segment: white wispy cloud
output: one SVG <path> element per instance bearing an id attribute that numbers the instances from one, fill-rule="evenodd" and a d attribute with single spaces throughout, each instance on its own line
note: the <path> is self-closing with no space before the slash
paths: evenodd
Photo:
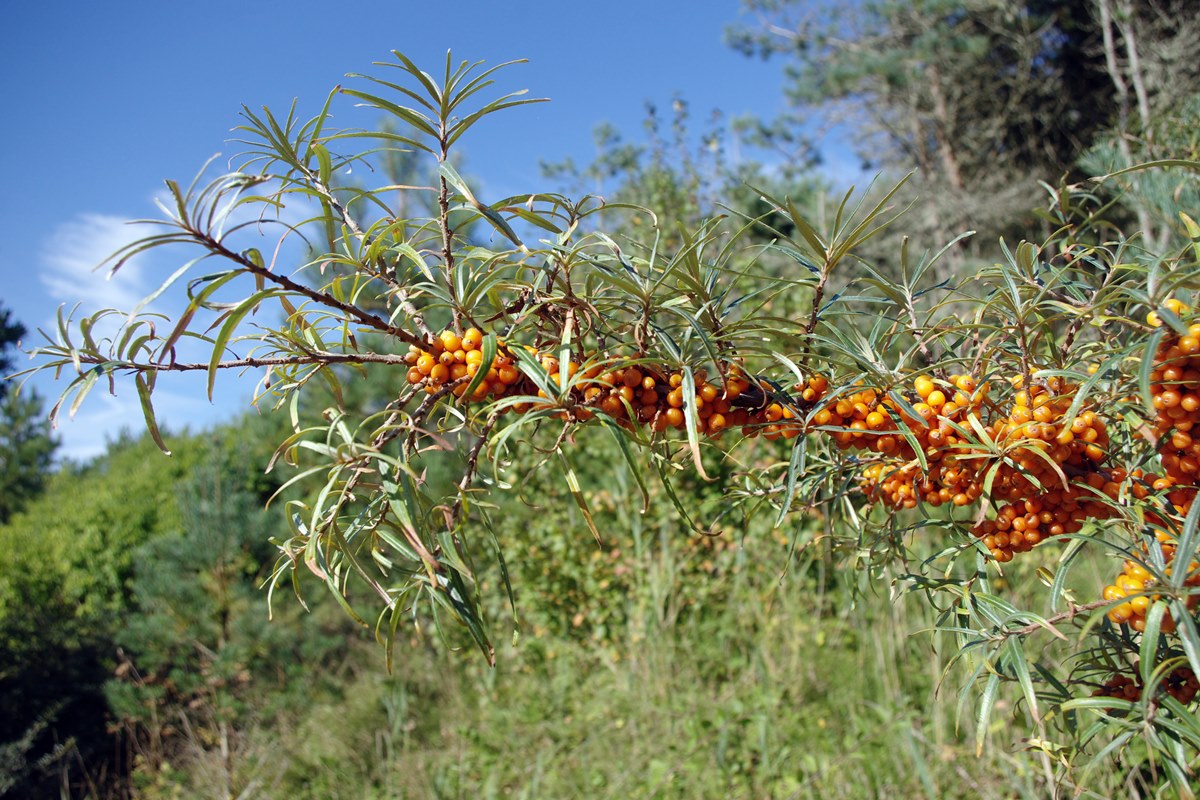
<path id="1" fill-rule="evenodd" d="M 131 223 L 121 217 L 99 213 L 83 213 L 59 225 L 42 243 L 38 278 L 50 299 L 71 309 L 79 304 L 76 320 L 108 307 L 129 313 L 184 263 L 202 253 L 196 248 L 173 246 L 148 250 L 129 259 L 110 279 L 111 264 L 97 271 L 96 267 L 120 248 L 148 235 L 167 231 L 166 227 Z M 104 380 L 97 383 L 72 419 L 64 408 L 56 427 L 61 443 L 59 457 L 85 461 L 104 452 L 108 443 L 126 429 L 138 435 L 145 427 L 137 391 L 128 376 L 117 376 L 114 396 Z M 257 375 L 221 374 L 212 401 L 208 401 L 204 373 L 161 374 L 154 396 L 157 420 L 164 430 L 201 429 L 227 419 L 248 407 Z M 251 246 L 259 248 L 269 263 L 278 255 L 277 271 L 289 275 L 305 256 L 301 239 L 293 234 L 285 237 L 288 225 L 295 225 L 313 215 L 313 203 L 294 199 L 282 213 L 272 213 L 268 219 L 279 219 L 286 224 L 251 224 L 231 239 L 230 246 L 235 250 Z M 183 289 L 191 275 L 185 275 L 141 313 L 155 312 L 176 318 L 186 304 Z M 181 361 L 206 361 L 208 354 L 202 341 L 185 338 L 176 345 L 176 357 Z M 65 386 L 46 373 L 34 376 L 33 386 L 53 401 Z M 92 333 L 99 340 L 115 335 L 125 317 L 116 315 L 104 319 Z M 237 207 L 225 222 L 226 230 L 257 219 L 254 208 Z M 203 330 L 209 315 L 201 313 L 193 322 L 193 329 Z M 236 296 L 242 283 L 227 286 L 228 299 Z M 163 193 L 156 198 L 171 209 L 175 201 Z M 53 320 L 46 320 L 43 329 L 54 332 Z M 277 248 L 281 237 L 286 238 L 283 247 Z"/>
<path id="2" fill-rule="evenodd" d="M 120 248 L 147 235 L 165 230 L 156 226 L 129 223 L 122 217 L 98 213 L 83 213 L 59 225 L 42 244 L 38 277 L 48 297 L 70 310 L 79 304 L 76 320 L 107 307 L 129 313 L 186 260 L 195 256 L 184 248 L 153 249 L 134 256 L 110 277 L 110 264 L 99 270 L 95 268 Z M 104 452 L 108 443 L 126 429 L 137 435 L 146 427 L 137 392 L 130 377 L 117 376 L 114 396 L 105 381 L 99 381 L 72 418 L 64 408 L 58 419 L 59 457 L 85 461 Z M 202 374 L 164 375 L 153 398 L 160 427 L 173 431 L 188 427 L 195 430 L 228 418 L 245 405 L 249 390 L 241 390 L 236 379 L 222 380 L 211 404 L 207 398 Z M 142 312 L 170 312 L 184 307 L 182 280 Z M 45 373 L 35 376 L 34 386 L 52 401 L 65 386 Z M 99 340 L 113 336 L 125 318 L 119 315 L 106 318 L 92 333 Z M 186 339 L 179 345 L 180 360 L 203 360 L 202 343 Z M 53 322 L 47 322 L 44 329 L 54 331 Z"/>
<path id="3" fill-rule="evenodd" d="M 132 257 L 112 279 L 108 268 L 98 270 L 97 266 L 120 248 L 153 232 L 152 226 L 131 224 L 121 217 L 96 213 L 85 213 L 59 225 L 45 241 L 41 255 L 40 279 L 47 293 L 56 301 L 70 305 L 80 303 L 85 313 L 104 308 L 130 309 L 148 292 L 145 255 Z"/>

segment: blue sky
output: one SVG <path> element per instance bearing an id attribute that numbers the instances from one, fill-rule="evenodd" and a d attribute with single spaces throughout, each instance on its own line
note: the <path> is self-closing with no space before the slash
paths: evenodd
<path id="1" fill-rule="evenodd" d="M 59 303 L 129 308 L 180 262 L 159 256 L 141 261 L 109 282 L 90 268 L 137 233 L 124 220 L 158 215 L 152 200 L 162 192 L 164 177 L 187 182 L 215 152 L 232 157 L 241 147 L 228 141 L 242 104 L 282 111 L 295 97 L 302 116 L 311 116 L 346 72 L 365 72 L 396 48 L 432 72 L 452 48 L 457 59 L 500 61 L 528 58 L 499 81 L 503 90 L 526 89 L 553 102 L 507 112 L 505 121 L 480 124 L 463 141 L 468 170 L 489 196 L 540 189 L 539 162 L 571 157 L 585 165 L 595 153 L 591 132 L 598 122 L 612 122 L 630 138 L 639 138 L 647 100 L 666 108 L 676 92 L 688 100 L 697 121 L 719 108 L 729 117 L 750 113 L 769 116 L 783 110 L 780 65 L 745 58 L 722 44 L 724 26 L 739 20 L 737 0 L 579 3 L 547 2 L 310 2 L 77 2 L 8 3 L 0 39 L 0 72 L 7 122 L 1 134 L 7 186 L 0 194 L 0 301 L 31 329 L 49 324 Z M 74 420 L 60 423 L 63 454 L 76 459 L 96 454 L 119 429 L 142 427 L 135 393 L 124 384 L 115 399 L 94 391 Z M 251 382 L 225 381 L 219 401 L 210 405 L 198 380 L 164 380 L 159 398 L 160 420 L 169 427 L 202 426 L 246 406 Z M 62 386 L 40 375 L 33 384 L 45 396 L 56 396 Z"/>

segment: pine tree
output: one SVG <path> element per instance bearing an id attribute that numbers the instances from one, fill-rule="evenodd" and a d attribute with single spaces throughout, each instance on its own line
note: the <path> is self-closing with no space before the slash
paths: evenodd
<path id="1" fill-rule="evenodd" d="M 49 423 L 44 413 L 41 399 L 33 392 L 18 393 L 11 382 L 0 381 L 0 524 L 5 523 L 43 488 L 57 444 L 50 434 Z M 6 375 L 13 369 L 13 359 L 8 351 L 15 346 L 26 333 L 25 327 L 12 318 L 10 311 L 0 307 L 0 376 Z"/>
<path id="2" fill-rule="evenodd" d="M 1182 0 L 964 0 L 882 0 L 849 6 L 779 0 L 745 0 L 743 5 L 759 22 L 730 31 L 730 44 L 748 55 L 783 58 L 795 125 L 819 116 L 855 133 L 857 151 L 867 169 L 898 173 L 915 172 L 908 189 L 920 194 L 925 214 L 909 216 L 909 232 L 920 221 L 926 245 L 940 245 L 964 230 L 976 230 L 981 244 L 1028 229 L 1028 209 L 1039 179 L 1055 185 L 1065 175 L 1072 180 L 1087 177 L 1077 165 L 1078 156 L 1114 129 L 1124 136 L 1134 100 L 1148 117 L 1150 105 L 1174 105 L 1200 75 L 1194 56 L 1195 27 Z"/>

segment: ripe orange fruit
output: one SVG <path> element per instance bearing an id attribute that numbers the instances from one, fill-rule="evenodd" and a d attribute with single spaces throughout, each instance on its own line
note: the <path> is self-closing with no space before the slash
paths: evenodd
<path id="1" fill-rule="evenodd" d="M 461 348 L 468 351 L 477 349 L 482 346 L 483 336 L 482 332 L 475 328 L 469 328 L 464 333 L 461 339 Z"/>

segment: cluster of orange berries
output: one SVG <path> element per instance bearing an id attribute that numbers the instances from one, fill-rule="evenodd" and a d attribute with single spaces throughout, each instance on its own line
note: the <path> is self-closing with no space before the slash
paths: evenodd
<path id="1" fill-rule="evenodd" d="M 987 385 L 979 386 L 970 375 L 952 375 L 946 384 L 940 385 L 926 375 L 915 378 L 905 405 L 897 402 L 894 391 L 880 396 L 874 389 L 863 389 L 817 412 L 813 422 L 845 428 L 832 434 L 838 448 L 870 450 L 883 456 L 882 460 L 868 466 L 862 475 L 868 496 L 894 508 L 913 508 L 920 502 L 935 506 L 951 503 L 961 506 L 975 502 L 983 491 L 971 458 L 961 458 L 967 451 L 965 431 L 969 430 L 968 415 L 979 411 L 987 396 Z M 927 468 L 922 470 L 917 455 L 918 448 L 923 454 Z"/>
<path id="2" fill-rule="evenodd" d="M 614 418 L 621 424 L 630 425 L 634 419 L 658 432 L 685 427 L 687 398 L 685 394 L 685 378 L 683 372 L 663 369 L 655 365 L 639 364 L 611 369 L 595 367 L 585 373 L 580 383 L 582 402 L 586 407 L 596 409 Z M 698 370 L 693 374 L 694 391 L 692 399 L 696 413 L 696 426 L 699 433 L 716 438 L 731 427 L 748 425 L 751 421 L 747 411 L 733 404 L 751 385 L 738 369 L 729 368 L 723 385 L 709 382 L 706 371 Z M 551 357 L 543 360 L 543 365 L 553 377 L 557 362 Z"/>
<path id="3" fill-rule="evenodd" d="M 823 395 L 828 381 L 822 376 L 810 377 L 805 384 L 794 387 L 801 399 L 776 402 L 770 385 L 754 384 L 738 365 L 726 365 L 723 382 L 710 382 L 706 369 L 694 371 L 691 402 L 695 410 L 695 424 L 698 433 L 713 438 L 720 437 L 726 430 L 739 428 L 748 438 L 763 434 L 767 439 L 794 438 L 805 431 L 797 414 L 811 407 L 811 402 Z M 689 400 L 685 393 L 684 372 L 644 363 L 616 368 L 595 366 L 581 373 L 573 362 L 568 365 L 568 375 L 579 377 L 572 387 L 572 396 L 583 407 L 575 412 L 577 419 L 587 419 L 593 411 L 603 412 L 624 426 L 631 426 L 634 420 L 660 433 L 672 429 L 686 428 L 686 410 Z M 552 378 L 559 372 L 558 360 L 548 355 L 542 358 L 542 366 Z M 537 389 L 536 394 L 545 397 L 544 393 Z"/>
<path id="4" fill-rule="evenodd" d="M 618 368 L 602 361 L 585 367 L 576 361 L 567 361 L 562 418 L 585 422 L 600 411 L 628 427 L 635 420 L 659 432 L 686 427 L 684 372 L 641 362 Z M 829 388 L 827 379 L 816 374 L 794 387 L 797 397 L 777 398 L 768 383 L 754 383 L 737 364 L 726 364 L 722 382 L 710 382 L 704 369 L 694 371 L 691 403 L 694 408 L 698 433 L 716 438 L 729 428 L 740 428 L 746 436 L 765 435 L 767 439 L 794 438 L 806 430 L 797 415 L 811 409 Z M 409 366 L 407 381 L 433 395 L 449 386 L 454 396 L 461 397 L 484 366 L 483 333 L 472 327 L 460 334 L 448 329 L 437 336 L 427 350 L 411 346 L 404 360 Z M 470 400 L 479 401 L 517 395 L 549 399 L 544 389 L 518 368 L 516 357 L 502 341 L 484 377 L 473 387 Z M 561 385 L 562 365 L 556 355 L 538 353 L 535 348 L 523 346 L 539 363 L 552 383 Z M 546 408 L 551 404 L 531 400 L 511 404 L 508 408 L 517 413 Z"/>
<path id="5" fill-rule="evenodd" d="M 452 330 L 444 331 L 434 339 L 428 351 L 411 345 L 404 361 L 410 365 L 406 380 L 412 385 L 423 385 L 426 393 L 433 394 L 449 384 L 454 396 L 461 396 L 483 365 L 483 333 L 475 328 L 471 328 L 460 334 Z M 470 399 L 481 400 L 490 397 L 502 397 L 521 382 L 524 376 L 516 367 L 515 361 L 510 353 L 502 351 L 497 354 L 486 375 L 475 387 Z"/>
<path id="6" fill-rule="evenodd" d="M 1086 519 L 1108 517 L 1112 511 L 1100 496 L 1118 497 L 1124 472 L 1102 470 L 1110 439 L 1104 421 L 1093 410 L 1084 410 L 1067 422 L 1075 387 L 1056 377 L 1025 387 L 1023 378 L 1014 378 L 1012 408 L 984 424 L 979 415 L 995 409 L 988 399 L 988 387 L 969 375 L 953 375 L 940 384 L 926 375 L 913 379 L 909 410 L 895 401 L 891 393 L 879 397 L 875 390 L 865 388 L 815 413 L 815 423 L 843 428 L 832 434 L 838 447 L 873 450 L 884 457 L 863 470 L 863 483 L 868 496 L 894 508 L 913 508 L 921 502 L 934 507 L 949 503 L 960 507 L 972 504 L 984 494 L 984 477 L 991 473 L 991 497 L 1006 503 L 997 509 L 996 518 L 980 521 L 973 530 L 997 561 L 1010 561 L 1014 553 L 1027 551 L 1045 538 L 1078 532 Z M 976 439 L 978 429 L 995 444 L 996 451 L 985 451 Z M 926 466 L 916 458 L 919 447 Z M 1006 457 L 996 464 L 996 452 Z"/>
<path id="7" fill-rule="evenodd" d="M 1092 410 L 1084 410 L 1069 421 L 1065 418 L 1073 402 L 1075 386 L 1053 376 L 1042 385 L 1034 384 L 1025 389 L 1023 378 L 1013 380 L 1015 391 L 1008 413 L 984 429 L 1008 457 L 996 467 L 992 485 L 992 497 L 1008 503 L 998 508 L 995 518 L 980 521 L 972 530 L 997 561 L 1008 562 L 1015 553 L 1026 552 L 1045 539 L 1078 532 L 1087 519 L 1103 519 L 1112 515 L 1112 508 L 1101 498 L 1118 499 L 1126 473 L 1121 469 L 1106 470 L 1102 467 L 1108 453 L 1109 437 L 1104 420 Z"/>
<path id="8" fill-rule="evenodd" d="M 1150 376 L 1151 397 L 1155 413 L 1155 433 L 1159 441 L 1158 449 L 1164 472 L 1162 476 L 1150 474 L 1134 485 L 1134 496 L 1142 500 L 1153 492 L 1160 493 L 1176 513 L 1186 516 L 1196 496 L 1197 475 L 1200 471 L 1200 442 L 1193 442 L 1191 432 L 1200 420 L 1200 324 L 1191 324 L 1184 335 L 1169 335 L 1159 344 Z M 1127 624 L 1136 631 L 1144 630 L 1146 612 L 1156 596 L 1146 592 L 1156 581 L 1142 563 L 1126 559 L 1122 573 L 1103 593 L 1103 599 L 1119 603 L 1107 612 L 1109 620 L 1115 624 Z M 1156 534 L 1168 572 L 1175 553 L 1174 539 L 1166 530 L 1162 517 L 1152 512 L 1147 515 L 1147 520 L 1161 527 Z M 1163 304 L 1178 316 L 1190 310 L 1180 301 L 1170 298 Z M 1200 572 L 1191 574 L 1199 565 L 1191 563 L 1185 586 L 1200 586 Z M 1163 617 L 1162 628 L 1168 632 L 1175 630 L 1175 621 L 1169 613 Z M 1146 321 L 1153 326 L 1162 325 L 1157 312 L 1150 312 Z M 1190 610 L 1200 604 L 1200 595 L 1190 595 L 1186 605 Z"/>
<path id="9" fill-rule="evenodd" d="M 1115 624 L 1127 624 L 1134 630 L 1140 632 L 1144 630 L 1149 606 L 1160 597 L 1147 591 L 1155 584 L 1155 578 L 1141 562 L 1127 559 L 1124 563 L 1122 572 L 1112 585 L 1106 586 L 1102 595 L 1104 600 L 1113 602 L 1122 601 L 1107 612 L 1107 617 Z M 1160 531 L 1157 535 L 1167 564 L 1173 561 L 1175 549 L 1168 534 Z M 1170 633 L 1176 631 L 1176 621 L 1169 611 L 1161 620 L 1162 632 Z M 1200 586 L 1200 571 L 1186 578 L 1184 585 L 1188 587 Z M 1200 604 L 1200 595 L 1190 595 L 1185 602 L 1190 612 Z M 1195 571 L 1200 565 L 1192 561 L 1191 571 Z M 1170 573 L 1169 565 L 1165 570 Z"/>
<path id="10" fill-rule="evenodd" d="M 873 389 L 864 389 L 816 413 L 813 422 L 847 428 L 832 434 L 838 447 L 873 450 L 885 457 L 864 469 L 864 487 L 870 497 L 894 508 L 912 508 L 918 504 L 967 506 L 983 496 L 985 476 L 993 463 L 971 439 L 980 414 L 988 403 L 988 384 L 981 385 L 972 376 L 959 374 L 940 384 L 926 375 L 914 378 L 908 411 L 889 394 L 879 398 Z M 984 435 L 1002 447 L 1010 460 L 997 465 L 992 478 L 992 496 L 1009 501 L 993 520 L 982 521 L 974 531 L 997 560 L 1009 561 L 1013 553 L 1027 550 L 1047 536 L 1076 532 L 1086 517 L 1106 514 L 1104 503 L 1093 502 L 1088 490 L 1064 483 L 1064 477 L 1086 478 L 1097 490 L 1109 482 L 1096 472 L 1096 466 L 1104 457 L 1108 439 L 1102 420 L 1092 411 L 1083 412 L 1067 426 L 1062 419 L 1070 405 L 1073 388 L 1053 377 L 1045 384 L 1022 389 L 1018 380 L 1010 413 L 982 427 Z M 915 449 L 920 447 L 926 467 L 921 466 Z"/>
<path id="11" fill-rule="evenodd" d="M 1111 514 L 1111 508 L 1084 489 L 1072 485 L 1033 494 L 1026 499 L 1005 504 L 998 509 L 995 518 L 980 521 L 972 530 L 972 534 L 981 540 L 993 558 L 1001 562 L 1010 561 L 1015 553 L 1026 552 L 1049 537 L 1058 537 L 1078 532 L 1088 518 L 1103 518 Z M 1097 473 L 1089 473 L 1085 480 L 1089 488 L 1099 490 L 1105 478 Z"/>
<path id="12" fill-rule="evenodd" d="M 1185 665 L 1175 669 L 1159 685 L 1159 690 L 1164 691 L 1173 698 L 1184 705 L 1190 704 L 1200 693 L 1200 681 L 1190 667 Z M 1122 699 L 1136 702 L 1141 699 L 1144 687 L 1141 682 L 1121 673 L 1116 673 L 1093 692 L 1093 696 Z"/>
<path id="13" fill-rule="evenodd" d="M 1156 413 L 1155 431 L 1160 440 L 1159 451 L 1165 475 L 1172 484 L 1187 487 L 1186 500 L 1180 503 L 1172 502 L 1180 513 L 1185 513 L 1195 492 L 1200 465 L 1200 439 L 1194 441 L 1191 433 L 1200 421 L 1200 322 L 1189 326 L 1186 335 L 1165 337 L 1155 355 L 1155 367 L 1150 376 L 1152 402 Z M 1188 308 L 1177 300 L 1168 300 L 1165 305 L 1177 314 L 1183 314 Z"/>
<path id="14" fill-rule="evenodd" d="M 1065 417 L 1072 403 L 1075 387 L 1056 377 L 1048 378 L 1045 386 L 1034 384 L 1025 389 L 1019 375 L 1014 381 L 1015 394 L 1008 414 L 993 423 L 991 435 L 998 443 L 1013 445 L 1007 455 L 1016 465 L 1001 464 L 993 484 L 993 494 L 1000 499 L 1021 500 L 1042 487 L 1062 483 L 1064 474 L 1068 477 L 1093 473 L 1106 456 L 1109 439 L 1105 423 L 1093 410 L 1082 411 L 1067 425 Z"/>

